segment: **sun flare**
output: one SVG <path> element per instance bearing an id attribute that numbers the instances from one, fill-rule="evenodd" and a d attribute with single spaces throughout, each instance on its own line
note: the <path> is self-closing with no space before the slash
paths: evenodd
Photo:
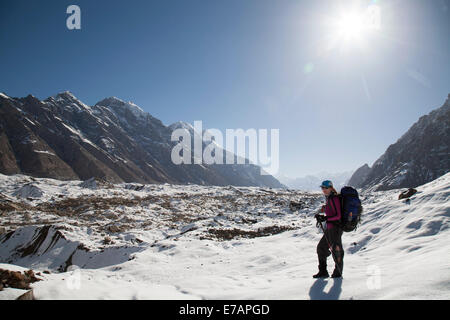
<path id="1" fill-rule="evenodd" d="M 341 11 L 328 19 L 328 24 L 330 28 L 329 38 L 331 43 L 330 47 L 340 46 L 342 50 L 344 47 L 350 48 L 355 46 L 364 47 L 371 41 L 369 39 L 374 31 L 380 30 L 380 10 L 378 6 L 374 5 L 371 5 L 364 9 L 360 10 L 353 8 L 346 8 L 348 9 L 341 8 Z"/>
<path id="2" fill-rule="evenodd" d="M 340 17 L 340 18 L 337 22 L 337 32 L 343 39 L 348 40 L 355 39 L 359 38 L 363 36 L 366 30 L 364 23 L 363 17 L 357 13 L 346 13 Z"/>

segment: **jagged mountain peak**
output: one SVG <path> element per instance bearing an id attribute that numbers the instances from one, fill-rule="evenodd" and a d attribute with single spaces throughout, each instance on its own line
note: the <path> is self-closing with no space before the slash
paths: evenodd
<path id="1" fill-rule="evenodd" d="M 76 99 L 78 100 L 73 93 L 67 90 L 62 92 L 56 94 L 56 95 L 52 96 L 55 98 L 67 98 Z"/>
<path id="2" fill-rule="evenodd" d="M 59 102 L 78 103 L 85 105 L 71 92 L 69 91 L 62 91 L 64 92 L 60 92 L 48 98 L 47 100 L 53 100 Z"/>
<path id="3" fill-rule="evenodd" d="M 8 99 L 11 99 L 9 96 L 2 92 L 0 92 L 0 97 Z"/>
<path id="4" fill-rule="evenodd" d="M 79 112 L 85 110 L 89 111 L 92 109 L 76 97 L 72 92 L 68 91 L 63 91 L 52 96 L 43 101 L 43 103 L 50 105 L 66 108 L 70 109 L 74 111 Z"/>
<path id="5" fill-rule="evenodd" d="M 114 96 L 103 99 L 95 104 L 97 106 L 101 106 L 116 110 L 123 110 L 127 109 L 132 112 L 135 117 L 138 118 L 146 118 L 149 114 L 146 112 L 140 107 L 134 103 L 130 101 L 126 102 L 123 100 Z"/>
<path id="6" fill-rule="evenodd" d="M 363 165 L 354 172 L 350 178 L 348 182 L 348 183 L 350 186 L 359 187 L 362 185 L 370 172 L 370 168 L 371 169 L 367 163 L 366 163 Z"/>
<path id="7" fill-rule="evenodd" d="M 105 98 L 95 104 L 98 105 L 105 106 L 114 105 L 122 105 L 127 103 L 123 100 L 117 97 L 113 96 Z"/>
<path id="8" fill-rule="evenodd" d="M 186 129 L 190 132 L 192 132 L 194 129 L 194 127 L 189 123 L 182 121 L 178 121 L 168 126 L 171 130 L 180 129 Z"/>

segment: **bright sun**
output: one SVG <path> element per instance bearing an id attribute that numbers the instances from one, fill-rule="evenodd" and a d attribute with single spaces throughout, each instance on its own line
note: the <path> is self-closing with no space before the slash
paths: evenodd
<path id="1" fill-rule="evenodd" d="M 379 7 L 375 5 L 371 5 L 364 10 L 357 10 L 351 9 L 343 10 L 333 18 L 328 21 L 332 32 L 329 34 L 332 47 L 337 46 L 343 47 L 362 46 L 360 47 L 366 46 L 369 40 L 371 33 L 380 29 L 380 11 Z"/>
<path id="2" fill-rule="evenodd" d="M 346 40 L 353 40 L 358 39 L 364 36 L 366 29 L 362 15 L 355 13 L 346 13 L 340 17 L 340 18 L 337 22 L 337 31 L 340 37 Z"/>

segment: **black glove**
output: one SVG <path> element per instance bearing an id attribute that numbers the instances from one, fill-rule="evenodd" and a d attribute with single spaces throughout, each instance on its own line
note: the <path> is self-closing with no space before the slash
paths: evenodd
<path id="1" fill-rule="evenodd" d="M 325 215 L 316 214 L 315 217 L 318 222 L 323 222 L 327 221 L 327 219 Z"/>

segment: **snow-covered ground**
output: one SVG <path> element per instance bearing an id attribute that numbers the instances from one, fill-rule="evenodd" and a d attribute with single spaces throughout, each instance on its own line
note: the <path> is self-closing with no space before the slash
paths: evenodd
<path id="1" fill-rule="evenodd" d="M 321 236 L 313 217 L 324 198 L 318 193 L 247 187 L 225 187 L 123 184 L 112 185 L 98 181 L 64 181 L 32 178 L 24 175 L 0 176 L 0 269 L 21 270 L 33 269 L 44 280 L 31 284 L 36 299 L 450 299 L 450 293 L 450 173 L 419 188 L 409 201 L 396 199 L 401 190 L 368 193 L 361 196 L 364 206 L 363 221 L 357 231 L 344 234 L 345 259 L 344 280 L 314 280 L 311 275 L 317 272 L 316 246 Z M 22 294 L 23 290 L 5 288 L 0 294 L 0 299 L 12 299 Z M 290 201 L 302 202 L 302 208 L 294 213 L 289 208 Z M 329 271 L 334 267 L 330 256 Z"/>

